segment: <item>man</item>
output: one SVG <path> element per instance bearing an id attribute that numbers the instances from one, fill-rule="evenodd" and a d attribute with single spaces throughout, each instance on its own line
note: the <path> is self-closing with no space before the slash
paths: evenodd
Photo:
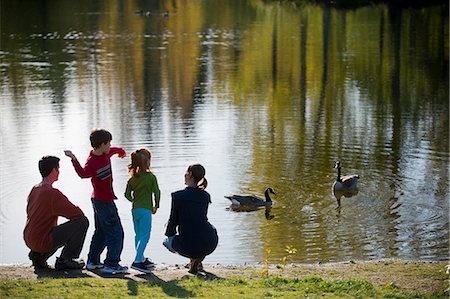
<path id="1" fill-rule="evenodd" d="M 56 259 L 55 270 L 76 269 L 81 269 L 85 265 L 83 261 L 77 261 L 81 251 L 89 224 L 88 220 L 80 208 L 72 204 L 65 195 L 57 189 L 53 188 L 52 184 L 59 179 L 59 158 L 54 156 L 45 156 L 39 162 L 39 170 L 42 176 L 42 181 L 33 187 L 28 197 L 27 212 L 27 220 L 24 232 L 24 239 L 27 246 L 31 249 L 29 257 L 32 262 L 35 269 L 42 268 L 48 268 L 47 259 L 55 253 L 58 248 L 62 247 L 61 256 Z M 70 220 L 60 225 L 57 222 L 59 215 Z"/>

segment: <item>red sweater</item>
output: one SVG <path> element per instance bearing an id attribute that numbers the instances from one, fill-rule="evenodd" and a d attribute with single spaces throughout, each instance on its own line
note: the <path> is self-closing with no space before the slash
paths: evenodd
<path id="1" fill-rule="evenodd" d="M 24 232 L 24 239 L 27 246 L 34 251 L 39 252 L 49 252 L 53 247 L 53 242 L 52 231 L 57 225 L 58 216 L 62 216 L 71 220 L 75 220 L 85 216 L 79 207 L 72 204 L 65 195 L 58 190 L 47 184 L 40 184 L 33 187 L 28 197 L 27 210 L 27 220 Z"/>
<path id="2" fill-rule="evenodd" d="M 115 154 L 119 154 L 119 156 L 125 155 L 124 149 L 116 147 L 111 147 L 109 153 L 98 156 L 91 151 L 83 169 L 78 160 L 72 160 L 76 173 L 82 178 L 91 178 L 91 182 L 93 186 L 93 191 L 91 197 L 104 202 L 111 202 L 117 198 L 113 190 L 113 181 L 110 158 Z"/>

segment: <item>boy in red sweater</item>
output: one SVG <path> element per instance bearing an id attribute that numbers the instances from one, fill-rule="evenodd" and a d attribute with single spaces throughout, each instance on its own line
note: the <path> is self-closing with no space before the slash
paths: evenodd
<path id="1" fill-rule="evenodd" d="M 72 159 L 72 163 L 78 175 L 82 178 L 91 178 L 93 189 L 91 199 L 94 211 L 95 229 L 92 238 L 86 267 L 88 270 L 101 269 L 102 273 L 109 274 L 125 273 L 129 267 L 119 265 L 121 252 L 123 248 L 124 233 L 123 229 L 114 200 L 117 199 L 113 190 L 113 182 L 110 157 L 117 153 L 121 159 L 126 155 L 125 151 L 119 147 L 111 147 L 111 143 L 112 137 L 111 133 L 103 129 L 94 129 L 90 136 L 90 141 L 93 148 L 86 162 L 84 167 L 82 167 L 73 153 L 69 150 L 65 150 L 65 155 Z M 103 265 L 100 261 L 100 256 L 106 246 L 107 250 L 106 258 Z"/>
<path id="2" fill-rule="evenodd" d="M 84 262 L 75 260 L 79 257 L 83 245 L 89 224 L 88 220 L 79 207 L 72 204 L 65 195 L 61 193 L 58 189 L 53 188 L 52 184 L 59 179 L 59 158 L 54 156 L 45 156 L 39 162 L 39 170 L 43 178 L 41 182 L 33 187 L 28 197 L 27 210 L 27 220 L 24 232 L 24 238 L 26 245 L 31 249 L 29 256 L 35 269 L 42 268 L 48 268 L 47 259 L 55 253 L 58 248 L 62 247 L 61 256 L 56 259 L 55 270 L 76 269 L 80 269 L 84 267 Z M 57 225 L 58 216 L 61 216 L 70 220 L 60 225 Z"/>

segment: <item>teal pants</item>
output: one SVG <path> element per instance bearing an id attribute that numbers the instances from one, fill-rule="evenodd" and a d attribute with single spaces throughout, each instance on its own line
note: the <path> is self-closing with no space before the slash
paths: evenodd
<path id="1" fill-rule="evenodd" d="M 151 210 L 144 208 L 136 208 L 132 210 L 133 221 L 135 233 L 135 247 L 136 251 L 135 262 L 144 262 L 144 252 L 149 241 L 150 237 L 152 222 L 152 214 Z"/>

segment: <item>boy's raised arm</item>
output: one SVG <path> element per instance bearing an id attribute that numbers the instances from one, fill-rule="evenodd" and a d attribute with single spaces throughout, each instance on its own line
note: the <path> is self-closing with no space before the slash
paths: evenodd
<path id="1" fill-rule="evenodd" d="M 117 153 L 119 158 L 124 158 L 126 155 L 126 153 L 122 148 L 118 147 L 111 147 L 110 150 L 109 155 L 112 156 Z"/>
<path id="2" fill-rule="evenodd" d="M 75 155 L 69 150 L 65 150 L 64 152 L 66 156 L 70 157 L 75 170 L 79 176 L 79 177 L 84 178 L 89 178 L 94 176 L 95 174 L 96 173 L 91 173 L 91 171 L 89 171 L 89 168 L 87 164 L 84 169 L 79 162 Z"/>
<path id="3" fill-rule="evenodd" d="M 64 150 L 64 154 L 69 157 L 73 160 L 76 160 L 77 159 L 75 155 L 73 154 L 71 150 Z"/>

